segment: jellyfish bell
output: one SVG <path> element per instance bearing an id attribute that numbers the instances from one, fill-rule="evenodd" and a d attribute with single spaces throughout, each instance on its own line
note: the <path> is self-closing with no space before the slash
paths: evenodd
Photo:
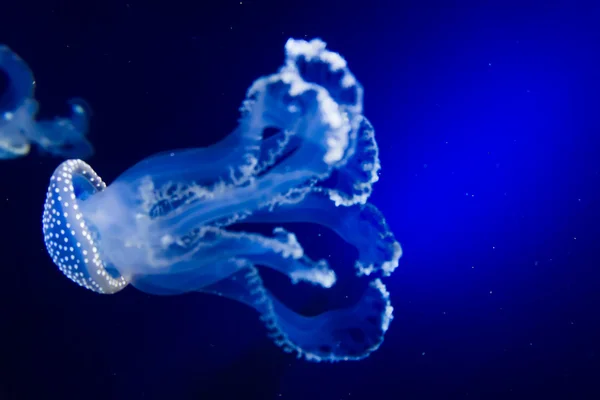
<path id="1" fill-rule="evenodd" d="M 104 190 L 106 185 L 90 166 L 81 160 L 68 160 L 60 165 L 55 171 L 50 180 L 42 218 L 42 224 L 44 239 L 47 251 L 53 261 L 64 274 L 75 283 L 86 288 L 99 293 L 112 294 L 121 290 L 128 285 L 127 280 L 101 258 L 96 241 L 96 232 L 86 222 L 79 208 L 80 202 Z"/>

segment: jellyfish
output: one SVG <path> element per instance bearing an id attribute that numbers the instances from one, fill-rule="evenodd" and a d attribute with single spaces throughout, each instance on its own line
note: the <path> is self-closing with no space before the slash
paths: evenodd
<path id="1" fill-rule="evenodd" d="M 257 79 L 248 89 L 237 128 L 214 146 L 163 152 L 149 157 L 129 168 L 107 186 L 90 165 L 79 159 L 63 161 L 51 177 L 43 212 L 43 233 L 47 251 L 56 266 L 73 282 L 97 293 L 114 294 L 130 285 L 148 294 L 172 295 L 190 292 L 208 293 L 239 301 L 257 311 L 275 345 L 308 361 L 339 361 L 364 359 L 381 346 L 393 316 L 393 308 L 383 280 L 395 270 L 403 252 L 379 209 L 367 202 L 380 167 L 373 127 L 362 113 L 363 90 L 340 55 L 327 49 L 320 39 L 308 41 L 289 39 L 285 46 L 285 63 L 276 73 Z M 264 267 L 285 275 L 293 283 L 304 282 L 326 290 L 334 286 L 338 275 L 326 260 L 311 259 L 294 233 L 283 227 L 289 222 L 317 224 L 326 227 L 356 249 L 357 259 L 351 270 L 358 279 L 365 279 L 366 289 L 355 305 L 308 316 L 294 311 L 272 293 L 260 277 Z M 275 227 L 270 234 L 258 233 L 250 227 L 265 223 Z"/>
<path id="2" fill-rule="evenodd" d="M 68 117 L 57 117 L 52 120 L 36 120 L 38 109 L 38 103 L 34 98 L 35 79 L 32 72 L 27 64 L 7 46 L 0 44 L 0 70 L 6 77 L 7 82 L 5 92 L 0 94 L 0 159 L 11 159 L 27 155 L 30 151 L 32 143 L 36 144 L 42 152 L 65 158 L 88 158 L 93 153 L 93 149 L 86 137 L 89 127 L 89 121 L 91 109 L 84 99 L 74 98 L 68 101 L 72 114 Z"/>

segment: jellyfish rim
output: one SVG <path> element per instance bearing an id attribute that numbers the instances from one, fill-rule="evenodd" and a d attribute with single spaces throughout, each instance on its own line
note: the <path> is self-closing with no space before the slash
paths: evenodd
<path id="1" fill-rule="evenodd" d="M 100 192 L 106 189 L 106 185 L 99 175 L 92 169 L 90 165 L 81 160 L 74 159 L 62 162 L 55 170 L 51 177 L 46 196 L 42 218 L 42 228 L 46 249 L 55 264 L 64 275 L 77 284 L 98 293 L 105 294 L 113 294 L 123 289 L 128 285 L 128 281 L 122 276 L 114 277 L 112 272 L 107 271 L 107 266 L 96 246 L 96 240 L 90 231 L 83 215 L 78 211 L 80 198 Z M 65 225 L 57 216 L 60 212 Z M 80 265 L 82 260 L 84 265 Z M 62 239 L 63 243 L 58 242 Z"/>

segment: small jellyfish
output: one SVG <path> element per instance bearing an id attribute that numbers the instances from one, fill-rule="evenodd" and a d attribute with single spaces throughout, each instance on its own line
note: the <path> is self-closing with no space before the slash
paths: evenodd
<path id="1" fill-rule="evenodd" d="M 0 94 L 0 159 L 10 159 L 27 155 L 31 148 L 31 144 L 35 142 L 41 151 L 57 156 L 67 158 L 88 158 L 93 152 L 93 148 L 86 137 L 89 127 L 89 121 L 91 110 L 88 104 L 80 98 L 74 98 L 68 101 L 71 111 L 71 117 L 58 117 L 53 120 L 35 120 L 38 109 L 38 103 L 34 98 L 35 79 L 32 72 L 26 63 L 8 47 L 0 44 L 0 72 L 4 73 L 7 82 L 5 91 Z"/>
<path id="2" fill-rule="evenodd" d="M 107 186 L 88 164 L 80 160 L 63 161 L 51 178 L 43 213 L 42 226 L 47 252 L 61 271 L 74 282 L 97 293 L 114 294 L 129 285 L 150 294 L 171 295 L 189 292 L 209 293 L 239 301 L 256 310 L 276 345 L 309 361 L 361 360 L 380 347 L 393 316 L 389 293 L 381 279 L 394 271 L 403 252 L 380 211 L 367 202 L 379 174 L 378 150 L 372 126 L 362 114 L 362 89 L 339 54 L 329 51 L 321 40 L 289 40 L 286 45 L 286 61 L 277 73 L 257 79 L 248 90 L 238 127 L 224 140 L 210 147 L 171 151 L 148 157 L 121 174 L 113 183 Z M 288 222 L 317 224 L 326 227 L 356 249 L 358 256 L 353 267 L 357 279 L 368 279 L 367 288 L 355 305 L 308 317 L 293 311 L 274 295 L 263 282 L 258 267 L 269 268 L 287 276 L 292 283 L 305 282 L 327 290 L 335 284 L 337 275 L 326 260 L 314 260 L 306 254 L 296 235 L 282 226 Z M 253 229 L 258 223 L 276 226 L 268 236 Z"/>

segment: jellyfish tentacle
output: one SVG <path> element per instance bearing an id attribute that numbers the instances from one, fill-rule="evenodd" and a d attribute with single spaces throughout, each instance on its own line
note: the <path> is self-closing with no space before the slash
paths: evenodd
<path id="1" fill-rule="evenodd" d="M 283 223 L 287 222 L 319 224 L 332 230 L 348 243 L 357 249 L 359 253 L 358 259 L 355 265 L 358 275 L 369 275 L 374 272 L 380 271 L 385 276 L 389 276 L 396 268 L 402 255 L 402 250 L 400 245 L 396 240 L 381 212 L 374 206 L 370 204 L 357 204 L 350 206 L 337 206 L 327 191 L 319 188 L 309 188 L 296 197 L 291 193 L 286 197 L 278 198 L 276 203 L 255 212 L 246 218 L 242 223 Z"/>
<path id="2" fill-rule="evenodd" d="M 388 293 L 381 281 L 376 280 L 371 283 L 357 304 L 349 308 L 333 310 L 311 317 L 303 316 L 291 310 L 273 296 L 264 286 L 258 271 L 251 263 L 237 260 L 242 268 L 228 278 L 200 290 L 203 292 L 215 294 L 241 302 L 257 310 L 275 344 L 288 353 L 296 353 L 297 357 L 312 361 L 327 361 L 331 362 L 363 359 L 379 348 L 383 341 L 386 332 L 393 317 L 393 312 Z"/>
<path id="3" fill-rule="evenodd" d="M 282 70 L 287 71 L 293 71 L 301 76 L 303 80 L 324 87 L 335 101 L 342 106 L 345 112 L 354 115 L 362 114 L 363 89 L 347 66 L 347 62 L 341 55 L 326 48 L 326 42 L 316 39 L 309 42 L 291 39 L 286 42 L 285 48 L 286 52 L 286 63 Z"/>
<path id="4" fill-rule="evenodd" d="M 358 127 L 353 132 L 351 136 L 355 143 L 352 147 L 354 151 L 343 167 L 333 170 L 331 176 L 323 181 L 318 183 L 318 186 L 324 188 L 336 205 L 340 205 L 349 206 L 357 203 L 364 204 L 366 203 L 372 192 L 373 185 L 379 180 L 379 172 L 381 167 L 379 159 L 379 152 L 377 142 L 375 141 L 374 130 L 370 122 L 363 116 L 358 117 Z"/>
<path id="5" fill-rule="evenodd" d="M 242 126 L 238 126 L 234 131 L 212 146 L 206 147 L 164 151 L 146 158 L 133 166 L 119 176 L 118 180 L 129 182 L 143 182 L 148 176 L 152 176 L 153 186 L 158 189 L 172 185 L 176 182 L 193 182 L 197 185 L 209 188 L 217 185 L 228 184 L 240 185 L 245 182 L 251 177 L 258 162 L 260 150 L 260 141 L 262 137 L 262 131 L 246 129 Z M 177 171 L 176 175 L 173 171 Z"/>
<path id="6" fill-rule="evenodd" d="M 193 274 L 198 265 L 219 265 L 220 260 L 225 259 L 243 258 L 272 269 L 288 276 L 294 284 L 301 281 L 328 288 L 335 283 L 336 278 L 335 274 L 323 260 L 316 262 L 305 256 L 302 248 L 293 234 L 281 228 L 274 229 L 273 236 L 268 237 L 257 234 L 244 232 L 232 232 L 218 228 L 206 227 L 195 237 L 189 240 L 169 243 L 163 242 L 166 246 L 157 246 L 151 249 L 147 261 L 147 274 L 180 274 L 184 277 L 190 270 Z M 222 273 L 214 268 L 207 268 L 206 275 L 210 275 L 198 286 L 204 286 L 222 278 Z M 135 269 L 139 271 L 144 269 L 137 265 Z M 162 266 L 169 267 L 165 269 L 157 268 Z M 209 271 L 216 271 L 213 275 Z"/>

